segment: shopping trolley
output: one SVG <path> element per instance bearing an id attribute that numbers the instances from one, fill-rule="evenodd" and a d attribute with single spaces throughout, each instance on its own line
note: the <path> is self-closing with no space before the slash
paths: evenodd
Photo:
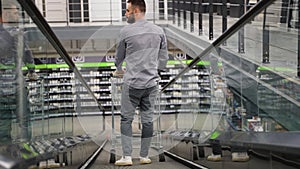
<path id="1" fill-rule="evenodd" d="M 111 142 L 110 159 L 110 163 L 115 163 L 116 159 L 116 153 L 117 143 L 118 139 L 122 139 L 121 138 L 120 134 L 117 133 L 115 129 L 115 122 L 116 118 L 115 117 L 116 113 L 120 113 L 119 109 L 121 104 L 121 96 L 123 81 L 121 77 L 112 76 L 110 80 L 111 82 L 111 100 L 112 98 L 111 107 L 111 117 L 112 119 L 111 124 L 112 128 L 111 133 Z M 157 123 L 156 121 L 157 126 L 156 130 L 154 130 L 151 144 L 151 148 L 153 148 L 158 151 L 159 162 L 164 162 L 165 160 L 164 152 L 163 151 L 163 147 L 161 143 L 162 138 L 161 133 L 161 125 L 160 118 L 161 114 L 160 109 L 160 97 L 156 98 L 155 109 L 154 115 L 156 116 Z M 135 112 L 137 117 L 137 125 L 138 130 L 141 130 L 142 126 L 141 124 L 139 112 L 139 108 L 137 107 Z M 134 133 L 133 131 L 133 137 L 139 137 L 140 139 L 141 133 Z"/>

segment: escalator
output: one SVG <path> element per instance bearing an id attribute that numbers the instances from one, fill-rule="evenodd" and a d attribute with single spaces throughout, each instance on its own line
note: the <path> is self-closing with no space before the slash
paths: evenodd
<path id="1" fill-rule="evenodd" d="M 159 162 L 157 150 L 151 149 L 153 163 L 149 165 L 139 165 L 137 157 L 133 158 L 134 164 L 132 168 L 267 168 L 299 168 L 299 127 L 298 120 L 299 98 L 297 93 L 300 84 L 297 77 L 298 69 L 293 65 L 280 65 L 284 59 L 289 63 L 299 63 L 295 56 L 282 59 L 284 53 L 297 53 L 294 47 L 286 49 L 279 45 L 275 35 L 282 34 L 286 37 L 294 36 L 284 29 L 271 29 L 273 24 L 261 19 L 262 11 L 272 8 L 278 1 L 269 1 L 261 0 L 215 40 L 200 47 L 198 43 L 200 38 L 192 38 L 184 37 L 184 31 L 176 36 L 176 31 L 182 29 L 171 26 L 164 27 L 170 42 L 180 47 L 181 42 L 175 41 L 183 36 L 183 41 L 187 40 L 189 45 L 182 46 L 182 51 L 189 50 L 191 60 L 177 64 L 170 64 L 170 70 L 177 69 L 174 76 L 170 76 L 169 71 L 165 73 L 166 80 L 162 86 L 160 97 L 166 105 L 160 110 L 166 112 L 160 118 L 162 122 L 162 143 L 166 162 Z M 33 129 L 34 137 L 29 141 L 18 138 L 19 128 L 18 116 L 14 118 L 15 133 L 13 143 L 1 145 L 0 164 L 2 168 L 20 168 L 52 166 L 59 168 L 116 168 L 110 161 L 110 125 L 111 118 L 107 107 L 99 102 L 98 97 L 91 89 L 88 75 L 83 77 L 84 71 L 90 71 L 79 64 L 75 64 L 53 31 L 35 7 L 34 3 L 19 0 L 20 4 L 35 24 L 36 28 L 43 36 L 41 44 L 45 42 L 52 45 L 49 55 L 53 55 L 53 48 L 60 57 L 60 72 L 57 66 L 48 64 L 41 64 L 39 72 L 41 76 L 37 82 L 29 82 L 36 89 L 33 98 L 41 100 L 49 105 L 39 105 L 39 100 L 35 104 L 33 123 Z M 209 141 L 214 130 L 222 133 L 217 138 L 223 146 L 223 159 L 220 163 L 207 161 L 205 157 L 211 154 L 211 148 Z M 244 163 L 231 162 L 230 146 L 240 146 L 248 149 L 250 160 Z M 257 52 L 259 44 L 266 45 L 264 39 L 269 36 L 268 42 L 270 55 L 261 57 Z M 243 53 L 235 51 L 236 46 L 240 46 L 240 37 L 246 37 L 242 43 L 248 44 L 250 48 L 245 48 Z M 65 85 L 51 89 L 53 81 Z M 68 98 L 57 98 L 55 94 L 62 91 L 61 95 Z M 101 75 L 109 73 L 110 69 L 104 68 Z M 257 41 L 258 34 L 263 37 Z M 44 88 L 51 92 L 43 92 Z M 40 52 L 44 48 L 37 48 Z M 51 165 L 50 160 L 55 161 Z M 43 63 L 44 59 L 38 60 Z M 205 95 L 206 100 L 202 99 Z"/>
<path id="2" fill-rule="evenodd" d="M 299 168 L 299 143 L 297 142 L 299 135 L 297 118 L 298 97 L 294 93 L 298 90 L 299 82 L 296 77 L 298 71 L 297 67 L 285 65 L 280 58 L 285 53 L 295 49 L 290 48 L 282 49 L 278 46 L 280 42 L 271 42 L 265 38 L 270 36 L 283 35 L 285 38 L 292 35 L 287 35 L 284 29 L 269 29 L 271 24 L 267 19 L 261 20 L 257 19 L 262 23 L 257 23 L 254 16 L 258 14 L 266 17 L 266 12 L 261 14 L 256 10 L 264 5 L 268 6 L 268 10 L 277 10 L 278 2 L 265 2 L 261 1 L 259 4 L 243 16 L 225 32 L 202 51 L 200 55 L 194 57 L 194 60 L 183 66 L 184 68 L 162 88 L 161 93 L 166 92 L 168 88 L 174 88 L 175 84 L 183 80 L 183 76 L 189 76 L 198 67 L 203 66 L 198 62 L 210 60 L 211 64 L 207 66 L 211 74 L 212 93 L 220 89 L 224 91 L 221 95 L 212 95 L 211 102 L 216 101 L 210 109 L 211 117 L 205 116 L 204 126 L 198 125 L 201 119 L 199 114 L 195 113 L 191 113 L 192 118 L 186 118 L 187 114 L 179 115 L 175 118 L 194 121 L 194 126 L 189 126 L 181 122 L 177 122 L 182 126 L 176 128 L 174 131 L 167 127 L 165 131 L 167 140 L 164 146 L 168 151 L 174 152 L 190 160 L 210 168 Z M 213 130 L 219 131 L 222 134 L 217 138 L 225 148 L 224 152 L 224 160 L 218 163 L 206 161 L 205 157 L 211 153 L 210 146 L 207 141 Z M 236 163 L 231 161 L 230 146 L 238 146 L 246 148 L 251 156 L 250 161 L 243 163 Z M 242 52 L 238 53 L 233 50 L 239 42 L 234 38 L 240 38 L 246 32 L 249 34 L 244 43 L 248 43 L 249 49 Z M 271 47 L 270 54 L 261 56 L 257 51 L 259 45 Z M 191 39 L 181 42 L 177 42 L 177 44 L 184 43 L 191 44 L 190 48 L 183 46 L 183 50 L 191 50 L 188 52 L 193 53 L 195 43 Z M 176 28 L 166 28 L 167 34 L 176 43 Z M 232 103 L 227 102 L 230 94 L 225 92 L 229 88 L 237 98 L 230 101 Z M 225 99 L 228 105 L 218 105 L 217 102 L 221 99 Z M 288 62 L 298 62 L 300 61 L 292 57 L 287 57 Z M 213 59 L 216 63 L 216 71 L 213 67 Z M 238 114 L 235 120 L 233 120 L 233 113 Z M 174 143 L 167 142 L 176 140 L 177 138 L 178 142 Z M 221 87 L 212 82 L 217 81 Z M 261 39 L 257 40 L 255 36 L 260 36 Z M 280 54 L 276 53 L 278 50 L 282 50 Z M 192 102 L 189 106 L 194 106 Z M 187 108 L 182 105 L 182 109 Z M 269 24 L 266 29 L 266 24 Z"/>

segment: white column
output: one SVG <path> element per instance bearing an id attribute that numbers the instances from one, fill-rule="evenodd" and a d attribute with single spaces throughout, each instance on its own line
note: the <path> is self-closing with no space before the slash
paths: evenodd
<path id="1" fill-rule="evenodd" d="M 164 19 L 167 20 L 168 20 L 168 0 L 164 0 Z"/>

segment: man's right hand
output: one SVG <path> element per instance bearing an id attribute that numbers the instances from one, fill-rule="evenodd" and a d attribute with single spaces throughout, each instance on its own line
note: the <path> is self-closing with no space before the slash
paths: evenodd
<path id="1" fill-rule="evenodd" d="M 115 77 L 122 78 L 125 72 L 124 70 L 118 71 L 120 70 L 115 70 L 117 71 L 114 71 L 112 75 L 114 76 L 112 77 Z"/>

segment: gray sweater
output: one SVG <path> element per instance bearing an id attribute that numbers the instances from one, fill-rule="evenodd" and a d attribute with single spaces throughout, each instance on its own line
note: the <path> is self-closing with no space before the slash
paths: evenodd
<path id="1" fill-rule="evenodd" d="M 126 61 L 126 71 L 123 78 L 124 83 L 134 88 L 139 89 L 143 89 L 152 87 L 157 85 L 159 78 L 158 71 L 164 69 L 166 65 L 168 59 L 167 46 L 167 42 L 166 37 L 162 28 L 156 25 L 145 20 L 139 20 L 132 24 L 126 26 L 120 31 L 119 40 L 117 47 L 115 64 L 118 70 L 122 70 L 122 63 Z"/>

